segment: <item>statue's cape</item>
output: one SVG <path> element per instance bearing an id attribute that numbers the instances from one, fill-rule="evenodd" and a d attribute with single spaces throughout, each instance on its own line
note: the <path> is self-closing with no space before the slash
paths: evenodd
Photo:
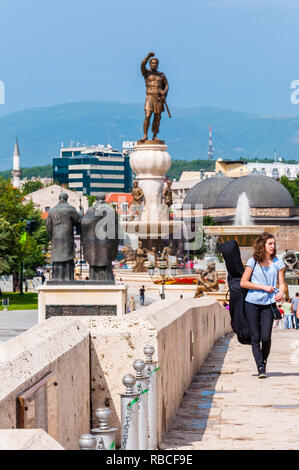
<path id="1" fill-rule="evenodd" d="M 88 262 L 90 266 L 106 266 L 116 259 L 117 255 L 119 242 L 118 237 L 118 218 L 116 213 L 112 207 L 105 203 L 100 203 L 90 208 L 82 220 L 81 225 L 81 229 L 83 248 L 83 253 L 84 259 Z"/>

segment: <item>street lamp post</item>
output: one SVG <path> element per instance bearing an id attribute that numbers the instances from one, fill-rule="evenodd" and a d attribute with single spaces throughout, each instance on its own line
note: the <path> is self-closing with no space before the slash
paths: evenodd
<path id="1" fill-rule="evenodd" d="M 167 268 L 167 260 L 165 257 L 161 257 L 158 261 L 158 266 L 160 274 L 161 280 L 162 290 L 161 295 L 161 299 L 165 299 L 165 280 Z M 148 267 L 148 271 L 151 278 L 154 276 L 155 268 L 154 264 L 152 262 Z M 173 264 L 171 267 L 171 274 L 174 278 L 175 277 L 177 269 L 177 265 Z"/>
<path id="2" fill-rule="evenodd" d="M 167 259 L 163 257 L 162 256 L 159 260 L 158 268 L 159 268 L 161 279 L 162 291 L 161 295 L 161 299 L 165 299 L 165 280 L 167 268 Z"/>

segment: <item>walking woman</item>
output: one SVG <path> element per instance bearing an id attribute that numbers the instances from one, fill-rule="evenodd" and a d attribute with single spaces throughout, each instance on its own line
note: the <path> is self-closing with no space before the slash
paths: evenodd
<path id="1" fill-rule="evenodd" d="M 241 287 L 249 290 L 245 299 L 245 313 L 248 319 L 250 330 L 252 351 L 258 370 L 258 378 L 266 378 L 266 363 L 270 352 L 272 327 L 274 318 L 273 313 L 276 302 L 280 302 L 284 296 L 286 289 L 284 274 L 284 270 L 285 266 L 282 260 L 276 257 L 276 251 L 275 240 L 272 234 L 264 232 L 255 240 L 253 257 L 248 260 L 240 283 Z M 277 281 L 279 287 L 277 288 Z"/>

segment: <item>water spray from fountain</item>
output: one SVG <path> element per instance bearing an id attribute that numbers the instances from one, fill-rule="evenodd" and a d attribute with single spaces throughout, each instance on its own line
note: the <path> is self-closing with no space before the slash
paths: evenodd
<path id="1" fill-rule="evenodd" d="M 237 206 L 234 221 L 234 225 L 243 226 L 254 225 L 250 214 L 250 207 L 249 200 L 245 192 L 242 192 L 238 198 Z"/>

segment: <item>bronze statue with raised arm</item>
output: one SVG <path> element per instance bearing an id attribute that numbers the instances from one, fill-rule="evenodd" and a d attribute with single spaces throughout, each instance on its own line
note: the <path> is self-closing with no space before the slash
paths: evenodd
<path id="1" fill-rule="evenodd" d="M 140 142 L 145 142 L 148 138 L 148 132 L 152 115 L 153 113 L 154 116 L 152 124 L 153 140 L 159 142 L 157 135 L 159 131 L 161 117 L 161 113 L 164 112 L 164 103 L 167 109 L 166 99 L 169 88 L 167 79 L 164 73 L 158 71 L 159 60 L 155 57 L 153 52 L 150 52 L 142 62 L 141 65 L 141 71 L 143 76 L 144 76 L 146 88 L 145 113 L 145 118 L 143 126 L 144 134 Z M 147 62 L 149 61 L 150 70 L 146 68 Z M 170 117 L 169 110 L 168 112 Z"/>

